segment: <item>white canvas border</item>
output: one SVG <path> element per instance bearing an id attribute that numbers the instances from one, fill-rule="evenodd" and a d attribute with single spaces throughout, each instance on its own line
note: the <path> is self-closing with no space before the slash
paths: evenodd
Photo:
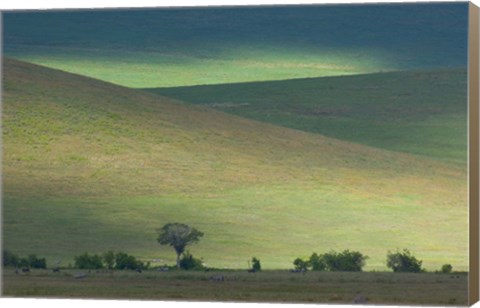
<path id="1" fill-rule="evenodd" d="M 370 0 L 311 0 L 307 1 L 283 0 L 200 0 L 195 1 L 187 0 L 135 0 L 70 0 L 66 1 L 50 0 L 35 1 L 31 0 L 3 0 L 0 4 L 0 11 L 9 10 L 36 10 L 59 9 L 118 8 L 159 7 L 202 6 L 235 6 L 258 5 L 316 4 L 351 4 L 374 3 L 404 3 L 439 2 L 467 2 L 454 0 L 419 1 L 411 0 L 392 0 L 388 1 Z M 0 298 L 0 307 L 22 307 L 53 308 L 81 308 L 85 307 L 96 308 L 105 307 L 105 305 L 112 306 L 116 308 L 156 308 L 160 306 L 164 308 L 177 308 L 192 307 L 205 308 L 209 307 L 218 308 L 222 307 L 229 308 L 305 308 L 310 307 L 327 308 L 333 306 L 324 304 L 282 304 L 248 303 L 202 302 L 145 301 L 121 300 L 95 300 L 73 299 L 34 299 L 12 298 Z M 411 307 L 413 308 L 426 306 L 389 306 L 375 305 L 379 308 Z M 357 307 L 352 305 L 333 305 L 340 308 L 352 308 Z M 472 0 L 476 5 L 480 7 L 480 0 Z M 480 308 L 480 302 L 471 307 Z"/>

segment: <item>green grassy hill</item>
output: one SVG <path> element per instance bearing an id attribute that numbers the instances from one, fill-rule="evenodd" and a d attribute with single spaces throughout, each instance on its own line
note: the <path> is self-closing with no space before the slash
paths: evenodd
<path id="1" fill-rule="evenodd" d="M 310 133 L 246 119 L 202 106 L 194 106 L 146 92 L 121 87 L 95 80 L 5 58 L 3 77 L 3 243 L 5 248 L 20 254 L 36 253 L 52 262 L 61 259 L 64 265 L 73 262 L 73 256 L 85 252 L 101 252 L 111 249 L 126 251 L 146 260 L 160 259 L 159 264 L 175 262 L 173 249 L 157 245 L 155 229 L 168 222 L 185 222 L 205 232 L 204 238 L 189 250 L 196 256 L 204 258 L 206 265 L 218 267 L 245 268 L 253 255 L 259 258 L 264 268 L 290 268 L 294 258 L 332 250 L 358 250 L 369 256 L 366 269 L 384 270 L 386 251 L 405 247 L 411 249 L 430 271 L 450 262 L 456 270 L 467 270 L 467 184 L 465 167 L 387 150 L 378 149 Z"/>
<path id="2" fill-rule="evenodd" d="M 467 74 L 466 69 L 435 69 L 371 74 L 350 76 L 313 78 L 277 81 L 149 89 L 149 91 L 191 103 L 207 106 L 236 115 L 262 121 L 380 148 L 409 153 L 465 165 L 467 157 Z"/>

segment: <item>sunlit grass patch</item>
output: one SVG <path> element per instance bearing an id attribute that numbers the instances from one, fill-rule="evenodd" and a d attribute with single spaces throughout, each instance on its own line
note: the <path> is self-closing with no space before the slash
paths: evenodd
<path id="1" fill-rule="evenodd" d="M 33 53 L 22 51 L 7 53 L 18 59 L 114 83 L 120 85 L 137 88 L 214 84 L 255 81 L 278 80 L 297 78 L 339 75 L 347 75 L 390 70 L 395 67 L 382 62 L 377 63 L 373 52 L 357 56 L 353 53 L 344 52 L 320 51 L 314 53 L 298 51 L 280 47 L 266 53 L 260 46 L 245 50 L 240 47 L 232 47 L 232 51 L 210 57 L 199 57 L 187 54 L 166 54 L 162 52 L 129 52 L 114 50 L 97 50 L 67 49 L 47 47 L 41 47 Z"/>

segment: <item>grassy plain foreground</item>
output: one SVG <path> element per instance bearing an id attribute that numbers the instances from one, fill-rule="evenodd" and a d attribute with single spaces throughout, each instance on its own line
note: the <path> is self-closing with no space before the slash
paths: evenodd
<path id="1" fill-rule="evenodd" d="M 258 302 L 279 302 L 345 304 L 352 304 L 356 298 L 366 298 L 366 303 L 383 305 L 394 304 L 402 304 L 454 306 L 467 306 L 467 274 L 442 274 L 424 273 L 420 274 L 396 273 L 385 273 L 309 272 L 304 275 L 285 271 L 266 271 L 253 274 L 244 271 L 202 272 L 162 272 L 150 271 L 141 273 L 116 271 L 116 272 L 87 273 L 86 277 L 82 279 L 73 278 L 80 271 L 66 270 L 59 273 L 37 270 L 29 274 L 14 275 L 13 268 L 3 272 L 5 296 L 64 298 L 128 299 L 167 300 Z M 213 277 L 223 277 L 225 281 L 216 281 Z"/>

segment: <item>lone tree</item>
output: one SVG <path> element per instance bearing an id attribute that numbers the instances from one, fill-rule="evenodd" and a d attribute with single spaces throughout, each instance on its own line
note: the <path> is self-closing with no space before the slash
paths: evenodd
<path id="1" fill-rule="evenodd" d="M 177 255 L 176 262 L 177 268 L 180 268 L 180 257 L 185 250 L 186 246 L 190 244 L 196 243 L 204 234 L 198 230 L 189 226 L 185 224 L 177 223 L 168 223 L 161 228 L 157 230 L 159 233 L 157 240 L 160 245 L 169 245 L 173 247 Z"/>

